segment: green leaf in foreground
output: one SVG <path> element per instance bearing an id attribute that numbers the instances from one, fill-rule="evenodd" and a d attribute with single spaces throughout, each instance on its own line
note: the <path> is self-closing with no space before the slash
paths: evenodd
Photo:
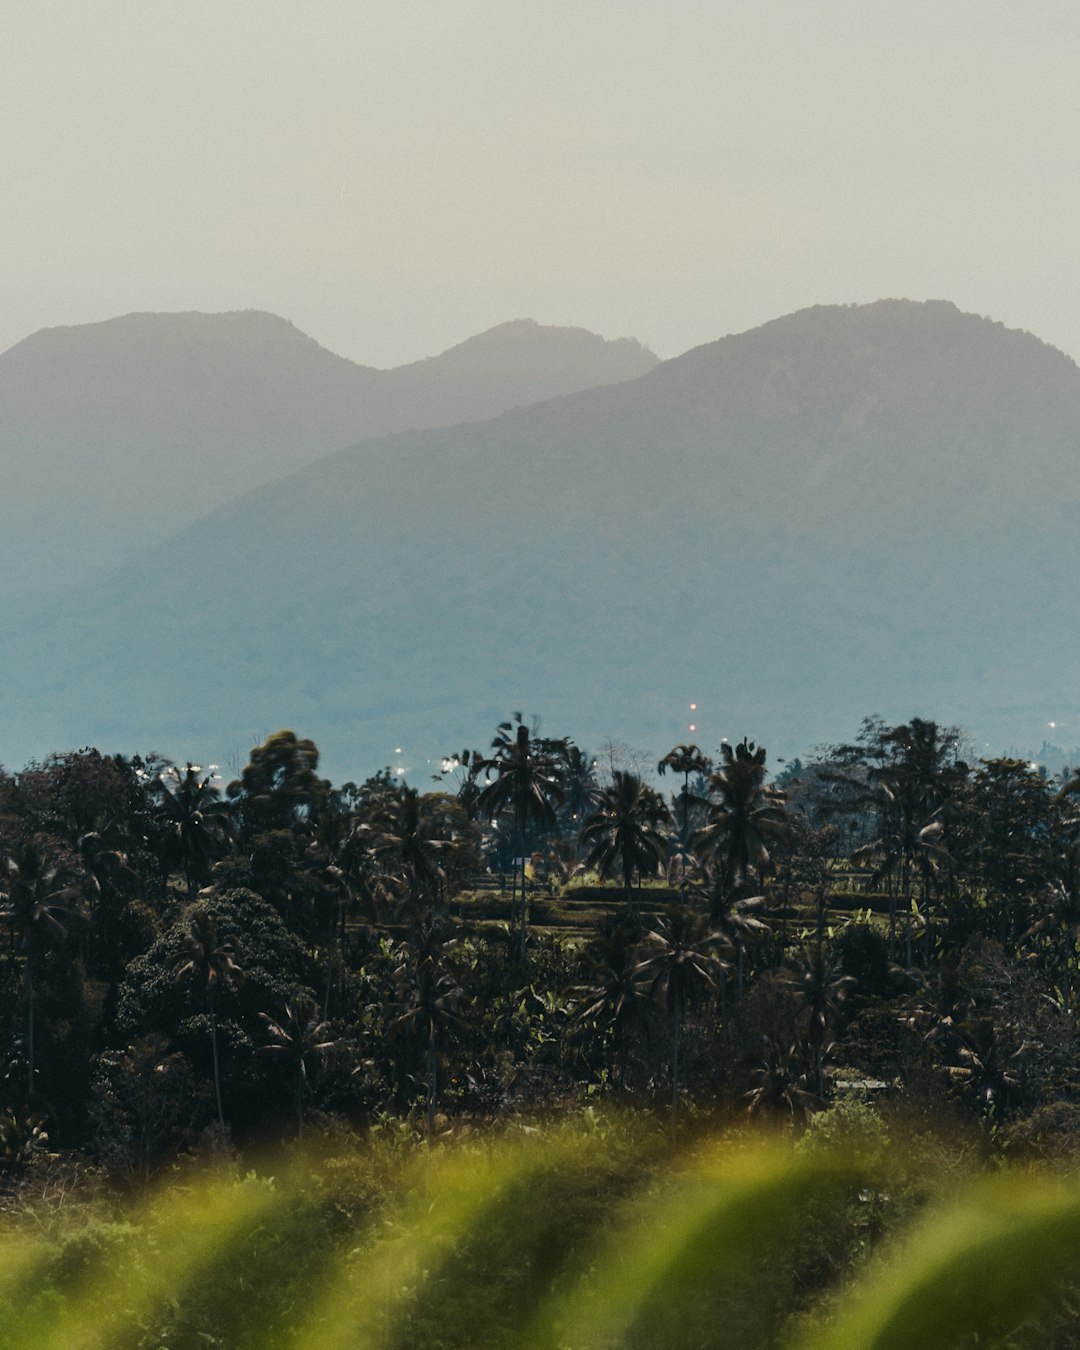
<path id="1" fill-rule="evenodd" d="M 1080 1268 L 1080 1186 L 1075 1181 L 1051 1183 L 1029 1176 L 992 1178 L 977 1185 L 961 1199 L 930 1216 L 888 1256 L 870 1267 L 850 1292 L 839 1314 L 829 1323 L 797 1338 L 791 1350 L 957 1350 L 960 1346 L 993 1344 L 1041 1310 L 1070 1273 Z"/>

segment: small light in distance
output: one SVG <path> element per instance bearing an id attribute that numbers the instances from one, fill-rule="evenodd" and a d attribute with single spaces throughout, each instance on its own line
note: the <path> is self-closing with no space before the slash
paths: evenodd
<path id="1" fill-rule="evenodd" d="M 695 732 L 697 728 L 695 724 L 691 723 L 689 726 L 689 732 Z"/>
<path id="2" fill-rule="evenodd" d="M 691 711 L 696 711 L 698 706 L 695 702 L 691 702 L 689 706 Z"/>

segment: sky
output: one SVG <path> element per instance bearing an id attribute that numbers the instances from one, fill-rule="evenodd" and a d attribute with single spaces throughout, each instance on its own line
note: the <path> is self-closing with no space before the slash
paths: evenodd
<path id="1" fill-rule="evenodd" d="M 3 0 L 0 24 L 0 351 L 41 327 L 94 321 L 137 310 L 265 309 L 284 316 L 336 353 L 382 367 L 428 356 L 511 317 L 585 326 L 608 337 L 636 335 L 665 357 L 811 304 L 936 297 L 1029 331 L 1080 359 L 1080 269 L 1074 264 L 1080 204 L 1080 8 L 1069 0 L 783 0 L 92 0 Z"/>

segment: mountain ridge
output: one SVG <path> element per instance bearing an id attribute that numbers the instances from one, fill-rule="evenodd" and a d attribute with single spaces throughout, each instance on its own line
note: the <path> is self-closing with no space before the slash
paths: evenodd
<path id="1" fill-rule="evenodd" d="M 549 730 L 591 744 L 608 735 L 662 751 L 687 736 L 686 707 L 699 703 L 700 743 L 752 734 L 780 753 L 804 752 L 815 740 L 848 737 L 865 714 L 961 721 L 999 746 L 1042 736 L 1040 721 L 1080 716 L 1071 680 L 1080 652 L 1072 579 L 1080 562 L 1073 477 L 1080 450 L 1080 368 L 1039 340 L 954 309 L 902 302 L 800 313 L 684 354 L 631 381 L 558 397 L 482 422 L 395 435 L 339 451 L 223 507 L 126 569 L 22 631 L 22 658 L 0 666 L 9 684 L 31 690 L 0 715 L 0 745 L 19 749 L 17 726 L 35 725 L 47 746 L 105 738 L 111 747 L 216 755 L 256 733 L 287 724 L 322 743 L 332 772 L 352 774 L 380 766 L 401 743 L 428 759 L 481 737 L 513 707 L 542 715 Z M 212 675 L 196 684 L 176 653 L 206 653 Z M 214 559 L 212 586 L 199 570 Z"/>
<path id="2" fill-rule="evenodd" d="M 468 342 L 426 361 L 384 371 L 358 365 L 325 349 L 289 321 L 257 310 L 207 315 L 193 310 L 179 315 L 133 314 L 95 324 L 39 330 L 0 356 L 0 454 L 6 469 L 5 493 L 0 501 L 0 592 L 34 589 L 45 594 L 91 567 L 112 563 L 260 481 L 269 481 L 346 444 L 396 430 L 490 416 L 522 403 L 640 373 L 657 360 L 644 346 L 608 341 L 580 329 L 514 328 L 513 354 L 506 353 L 509 336 L 494 329 L 464 360 L 457 354 Z"/>

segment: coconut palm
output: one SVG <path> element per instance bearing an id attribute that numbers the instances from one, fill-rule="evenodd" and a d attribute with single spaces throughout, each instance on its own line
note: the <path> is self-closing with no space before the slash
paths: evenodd
<path id="1" fill-rule="evenodd" d="M 35 1063 L 35 976 L 42 956 L 47 948 L 65 943 L 72 922 L 79 917 L 73 906 L 78 902 L 80 891 L 70 867 L 29 841 L 11 850 L 5 860 L 7 888 L 0 898 L 7 916 L 11 937 L 24 954 L 24 979 L 27 1013 L 27 1085 L 28 1097 L 34 1093 Z"/>
<path id="2" fill-rule="evenodd" d="M 684 781 L 678 798 L 679 808 L 676 814 L 677 829 L 673 837 L 668 869 L 671 879 L 679 883 L 681 903 L 686 903 L 688 879 L 694 870 L 696 863 L 693 847 L 692 813 L 696 816 L 706 805 L 705 798 L 698 793 L 692 793 L 690 787 L 691 774 L 699 781 L 712 770 L 712 762 L 696 744 L 678 744 L 658 762 L 657 769 L 661 776 L 670 768 L 673 772 L 682 774 Z"/>
<path id="3" fill-rule="evenodd" d="M 696 744 L 685 744 L 681 743 L 668 752 L 658 763 L 657 770 L 663 776 L 668 769 L 683 775 L 684 781 L 680 794 L 680 823 L 684 836 L 688 834 L 691 805 L 699 803 L 700 799 L 693 798 L 689 788 L 691 775 L 705 775 L 711 772 L 713 765 L 712 760 L 707 757 Z"/>
<path id="4" fill-rule="evenodd" d="M 747 1095 L 749 1115 L 755 1115 L 764 1112 L 787 1115 L 793 1119 L 803 1120 L 824 1103 L 812 1088 L 812 1070 L 807 1066 L 802 1048 L 797 1044 L 776 1036 L 766 1036 L 763 1041 L 760 1056 L 749 1073 L 755 1085 Z"/>
<path id="5" fill-rule="evenodd" d="M 1056 880 L 1048 887 L 1048 899 L 1042 916 L 1020 938 L 1021 943 L 1032 937 L 1044 936 L 1052 939 L 1056 934 L 1060 940 L 1061 947 L 1058 955 L 1063 985 L 1062 994 L 1065 1013 L 1071 1013 L 1072 991 L 1071 967 L 1078 935 L 1080 931 L 1080 892 L 1062 880 Z"/>
<path id="6" fill-rule="evenodd" d="M 395 784 L 381 794 L 367 821 L 376 859 L 380 863 L 385 885 L 396 898 L 422 908 L 439 904 L 446 875 L 443 861 L 451 842 L 438 834 L 437 823 L 424 809 L 425 801 L 417 789 Z"/>
<path id="7" fill-rule="evenodd" d="M 581 831 L 581 840 L 587 865 L 596 867 L 602 878 L 621 871 L 628 909 L 634 910 L 633 880 L 636 874 L 640 882 L 645 875 L 655 876 L 660 869 L 671 819 L 669 810 L 658 793 L 630 771 L 615 770 L 611 785 L 600 793 L 595 811 L 586 819 Z"/>
<path id="8" fill-rule="evenodd" d="M 796 1024 L 805 1032 L 818 1098 L 825 1099 L 824 1056 L 827 1034 L 836 1020 L 849 990 L 856 982 L 853 977 L 844 975 L 841 961 L 832 959 L 819 943 L 806 949 L 786 976 L 785 983 L 793 996 L 796 1008 Z"/>
<path id="9" fill-rule="evenodd" d="M 178 959 L 174 978 L 178 984 L 191 983 L 202 995 L 210 1021 L 216 1106 L 220 1126 L 225 1129 L 221 1090 L 217 1030 L 216 1001 L 221 988 L 229 984 L 241 985 L 245 977 L 236 960 L 236 951 L 232 941 L 220 941 L 215 918 L 204 909 L 197 909 L 191 914 L 189 930 L 185 938 L 181 955 Z"/>
<path id="10" fill-rule="evenodd" d="M 438 1047 L 440 1034 L 446 1029 L 461 1024 L 457 1009 L 464 994 L 446 963 L 447 954 L 457 945 L 454 939 L 445 939 L 441 924 L 426 922 L 415 932 L 411 951 L 406 949 L 394 974 L 399 997 L 389 1027 L 391 1033 L 409 1032 L 426 1042 L 426 1085 L 428 1138 L 434 1134 L 438 1094 Z"/>
<path id="11" fill-rule="evenodd" d="M 481 792 L 477 802 L 478 811 L 490 820 L 503 813 L 509 813 L 513 821 L 516 864 L 511 900 L 513 906 L 517 894 L 518 872 L 520 867 L 520 907 L 515 917 L 518 929 L 520 959 L 524 960 L 527 920 L 526 903 L 526 838 L 529 824 L 548 828 L 556 823 L 556 810 L 564 801 L 560 765 L 565 751 L 565 742 L 533 738 L 517 713 L 514 722 L 501 723 L 492 744 L 493 754 L 483 762 L 484 771 L 496 775 Z"/>
<path id="12" fill-rule="evenodd" d="M 890 955 L 896 950 L 895 890 L 892 883 L 895 878 L 904 907 L 905 950 L 907 967 L 912 965 L 912 927 L 913 877 L 921 878 L 927 952 L 931 941 L 929 914 L 933 882 L 939 871 L 952 862 L 944 843 L 944 805 L 967 774 L 967 766 L 957 758 L 959 734 L 954 728 L 940 728 L 935 722 L 919 719 L 877 732 L 879 762 L 868 770 L 868 782 L 879 791 L 881 826 L 878 837 L 854 852 L 851 859 L 876 863 L 875 877 L 890 879 Z"/>
<path id="13" fill-rule="evenodd" d="M 574 744 L 567 741 L 562 761 L 560 778 L 564 796 L 562 821 L 562 827 L 572 834 L 578 830 L 581 824 L 594 808 L 600 793 L 596 772 L 597 760 Z"/>
<path id="14" fill-rule="evenodd" d="M 297 1120 L 297 1134 L 303 1135 L 305 1089 L 309 1076 L 308 1063 L 324 1059 L 342 1044 L 341 1040 L 331 1037 L 329 1023 L 321 1017 L 318 1003 L 310 995 L 301 993 L 285 1004 L 284 1017 L 280 1023 L 264 1012 L 259 1016 L 266 1024 L 271 1043 L 260 1048 L 264 1054 L 284 1062 L 294 1080 L 294 1102 Z"/>
<path id="15" fill-rule="evenodd" d="M 662 1003 L 669 1016 L 672 1032 L 671 1057 L 672 1113 L 677 1112 L 681 1039 L 685 1013 L 709 992 L 716 989 L 718 980 L 727 967 L 725 962 L 717 955 L 717 950 L 724 942 L 723 935 L 707 926 L 699 916 L 685 907 L 673 906 L 668 909 L 667 914 L 645 938 L 637 970 L 653 998 Z"/>
<path id="16" fill-rule="evenodd" d="M 199 885 L 209 882 L 211 862 L 220 855 L 231 834 L 229 805 L 223 801 L 210 773 L 204 773 L 201 766 L 188 762 L 183 773 L 173 765 L 163 771 L 155 781 L 153 817 L 160 830 L 160 856 L 165 876 L 178 868 L 185 876 L 189 898 L 193 898 Z"/>
<path id="17" fill-rule="evenodd" d="M 725 869 L 713 863 L 706 863 L 697 873 L 690 894 L 704 901 L 713 928 L 722 934 L 736 952 L 737 989 L 741 995 L 744 983 L 746 946 L 750 941 L 769 935 L 770 927 L 759 915 L 766 902 L 763 895 L 736 898 L 728 885 Z M 722 995 L 727 983 L 721 985 Z"/>
<path id="18" fill-rule="evenodd" d="M 639 1021 L 648 997 L 648 988 L 639 968 L 639 952 L 634 942 L 635 930 L 621 922 L 614 925 L 593 944 L 586 956 L 588 978 L 575 990 L 580 1000 L 573 1020 L 578 1024 L 605 1023 L 610 1029 L 611 1066 L 622 1084 L 625 1075 L 622 1051 L 631 1028 Z"/>
<path id="19" fill-rule="evenodd" d="M 699 855 L 715 869 L 720 888 L 714 890 L 713 918 L 718 918 L 724 895 L 737 895 L 752 877 L 765 875 L 771 864 L 770 845 L 787 837 L 789 826 L 784 806 L 785 794 L 766 785 L 766 750 L 745 739 L 733 749 L 726 741 L 721 747 L 723 763 L 710 777 L 707 823 L 698 833 L 694 843 Z"/>

